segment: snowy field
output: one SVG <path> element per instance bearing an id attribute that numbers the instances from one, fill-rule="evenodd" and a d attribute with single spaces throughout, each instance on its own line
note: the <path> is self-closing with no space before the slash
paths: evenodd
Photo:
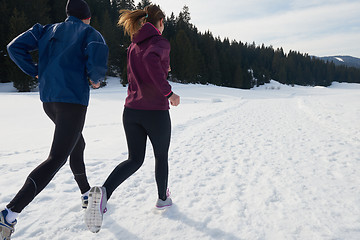
<path id="1" fill-rule="evenodd" d="M 171 108 L 172 136 L 169 158 L 170 169 L 169 184 L 175 206 L 165 211 L 154 210 L 157 195 L 154 173 L 154 157 L 149 143 L 144 166 L 116 190 L 108 204 L 108 211 L 104 216 L 103 229 L 97 234 L 90 233 L 84 224 L 79 191 L 67 163 L 48 186 L 20 215 L 13 239 L 26 240 L 90 240 L 94 239 L 115 240 L 119 239 L 132 240 L 191 240 L 220 239 L 233 240 L 272 239 L 276 240 L 303 239 L 358 240 L 360 236 L 360 85 L 335 83 L 329 88 L 317 87 L 284 86 L 272 81 L 271 83 L 251 90 L 244 90 L 209 86 L 172 84 L 174 92 L 181 96 L 181 105 Z M 27 93 L 16 93 L 10 84 L 0 84 L 0 206 L 5 206 L 19 190 L 30 171 L 47 158 L 54 127 L 43 111 L 37 92 Z M 127 149 L 122 123 L 122 111 L 127 89 L 120 85 L 118 79 L 110 79 L 107 87 L 97 90 L 92 90 L 84 134 L 87 144 L 85 156 L 90 185 L 101 185 L 115 166 L 127 158 Z"/>

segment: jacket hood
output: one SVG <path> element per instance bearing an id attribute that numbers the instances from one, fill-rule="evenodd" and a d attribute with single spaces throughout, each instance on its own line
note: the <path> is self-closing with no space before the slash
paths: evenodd
<path id="1" fill-rule="evenodd" d="M 149 23 L 145 23 L 138 32 L 134 35 L 133 40 L 134 43 L 140 43 L 154 36 L 160 36 L 161 34 L 160 32 L 153 24 Z"/>

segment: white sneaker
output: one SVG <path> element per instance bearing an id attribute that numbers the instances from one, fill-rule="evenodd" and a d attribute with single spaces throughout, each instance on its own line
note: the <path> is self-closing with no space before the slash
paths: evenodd
<path id="1" fill-rule="evenodd" d="M 85 213 L 85 222 L 88 228 L 91 232 L 96 233 L 100 231 L 102 223 L 103 218 L 103 214 L 107 211 L 106 207 L 107 201 L 107 196 L 105 187 L 99 187 L 95 186 L 90 189 L 88 201 L 88 206 Z"/>
<path id="2" fill-rule="evenodd" d="M 164 209 L 168 208 L 172 206 L 172 199 L 170 198 L 170 194 L 169 189 L 167 189 L 167 193 L 166 194 L 167 198 L 165 199 L 166 200 L 158 199 L 156 204 L 156 208 L 162 210 L 160 209 Z"/>
<path id="3" fill-rule="evenodd" d="M 16 219 L 14 222 L 10 223 L 9 224 L 6 220 L 6 217 L 8 213 L 7 210 L 2 210 L 0 213 L 0 236 L 1 240 L 10 240 L 11 238 L 11 236 L 15 229 L 14 228 L 14 227 L 17 222 Z"/>

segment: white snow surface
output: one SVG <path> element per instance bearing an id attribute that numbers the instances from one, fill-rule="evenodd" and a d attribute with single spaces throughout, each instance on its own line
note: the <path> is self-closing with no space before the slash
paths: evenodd
<path id="1" fill-rule="evenodd" d="M 186 240 L 224 239 L 228 240 L 249 239 L 360 239 L 360 85 L 355 84 L 335 83 L 329 87 L 289 87 L 271 80 L 271 83 L 251 90 L 244 90 L 205 85 L 185 85 L 172 83 L 174 92 L 181 96 L 181 104 L 177 107 L 171 107 L 172 133 L 169 161 L 170 168 L 169 185 L 174 205 L 166 211 L 155 210 L 154 206 L 157 199 L 157 193 L 154 175 L 154 155 L 149 141 L 144 165 L 114 192 L 108 204 L 108 211 L 104 216 L 102 231 L 96 234 L 88 231 L 83 220 L 84 212 L 81 208 L 80 194 L 67 162 L 50 183 L 19 216 L 13 239 L 36 240 L 84 239 L 127 240 L 181 239 Z M 48 156 L 54 127 L 43 111 L 37 92 L 17 93 L 7 84 L 0 84 L 0 171 L 0 205 L 5 207 L 21 187 L 29 173 Z M 105 88 L 91 91 L 91 99 L 83 133 L 87 144 L 85 155 L 88 178 L 91 185 L 102 185 L 108 175 L 118 164 L 127 159 L 127 147 L 122 124 L 122 112 L 127 88 L 120 86 L 118 78 L 110 78 Z"/>
<path id="2" fill-rule="evenodd" d="M 345 61 L 341 58 L 337 57 L 334 58 L 341 62 L 343 62 Z"/>

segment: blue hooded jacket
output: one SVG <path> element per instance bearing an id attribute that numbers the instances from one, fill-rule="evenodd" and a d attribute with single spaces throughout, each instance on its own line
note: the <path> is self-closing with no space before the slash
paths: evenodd
<path id="1" fill-rule="evenodd" d="M 107 68 L 108 48 L 104 39 L 101 34 L 92 27 L 84 23 L 79 19 L 70 15 L 64 22 L 44 26 L 40 24 L 36 24 L 27 31 L 23 33 L 9 43 L 7 47 L 9 55 L 22 71 L 33 77 L 38 76 L 39 84 L 40 98 L 42 102 L 62 102 L 79 104 L 87 106 L 89 101 L 89 87 L 88 76 L 95 84 L 105 78 Z M 30 52 L 38 49 L 39 55 L 39 60 L 38 64 L 33 62 Z"/>

